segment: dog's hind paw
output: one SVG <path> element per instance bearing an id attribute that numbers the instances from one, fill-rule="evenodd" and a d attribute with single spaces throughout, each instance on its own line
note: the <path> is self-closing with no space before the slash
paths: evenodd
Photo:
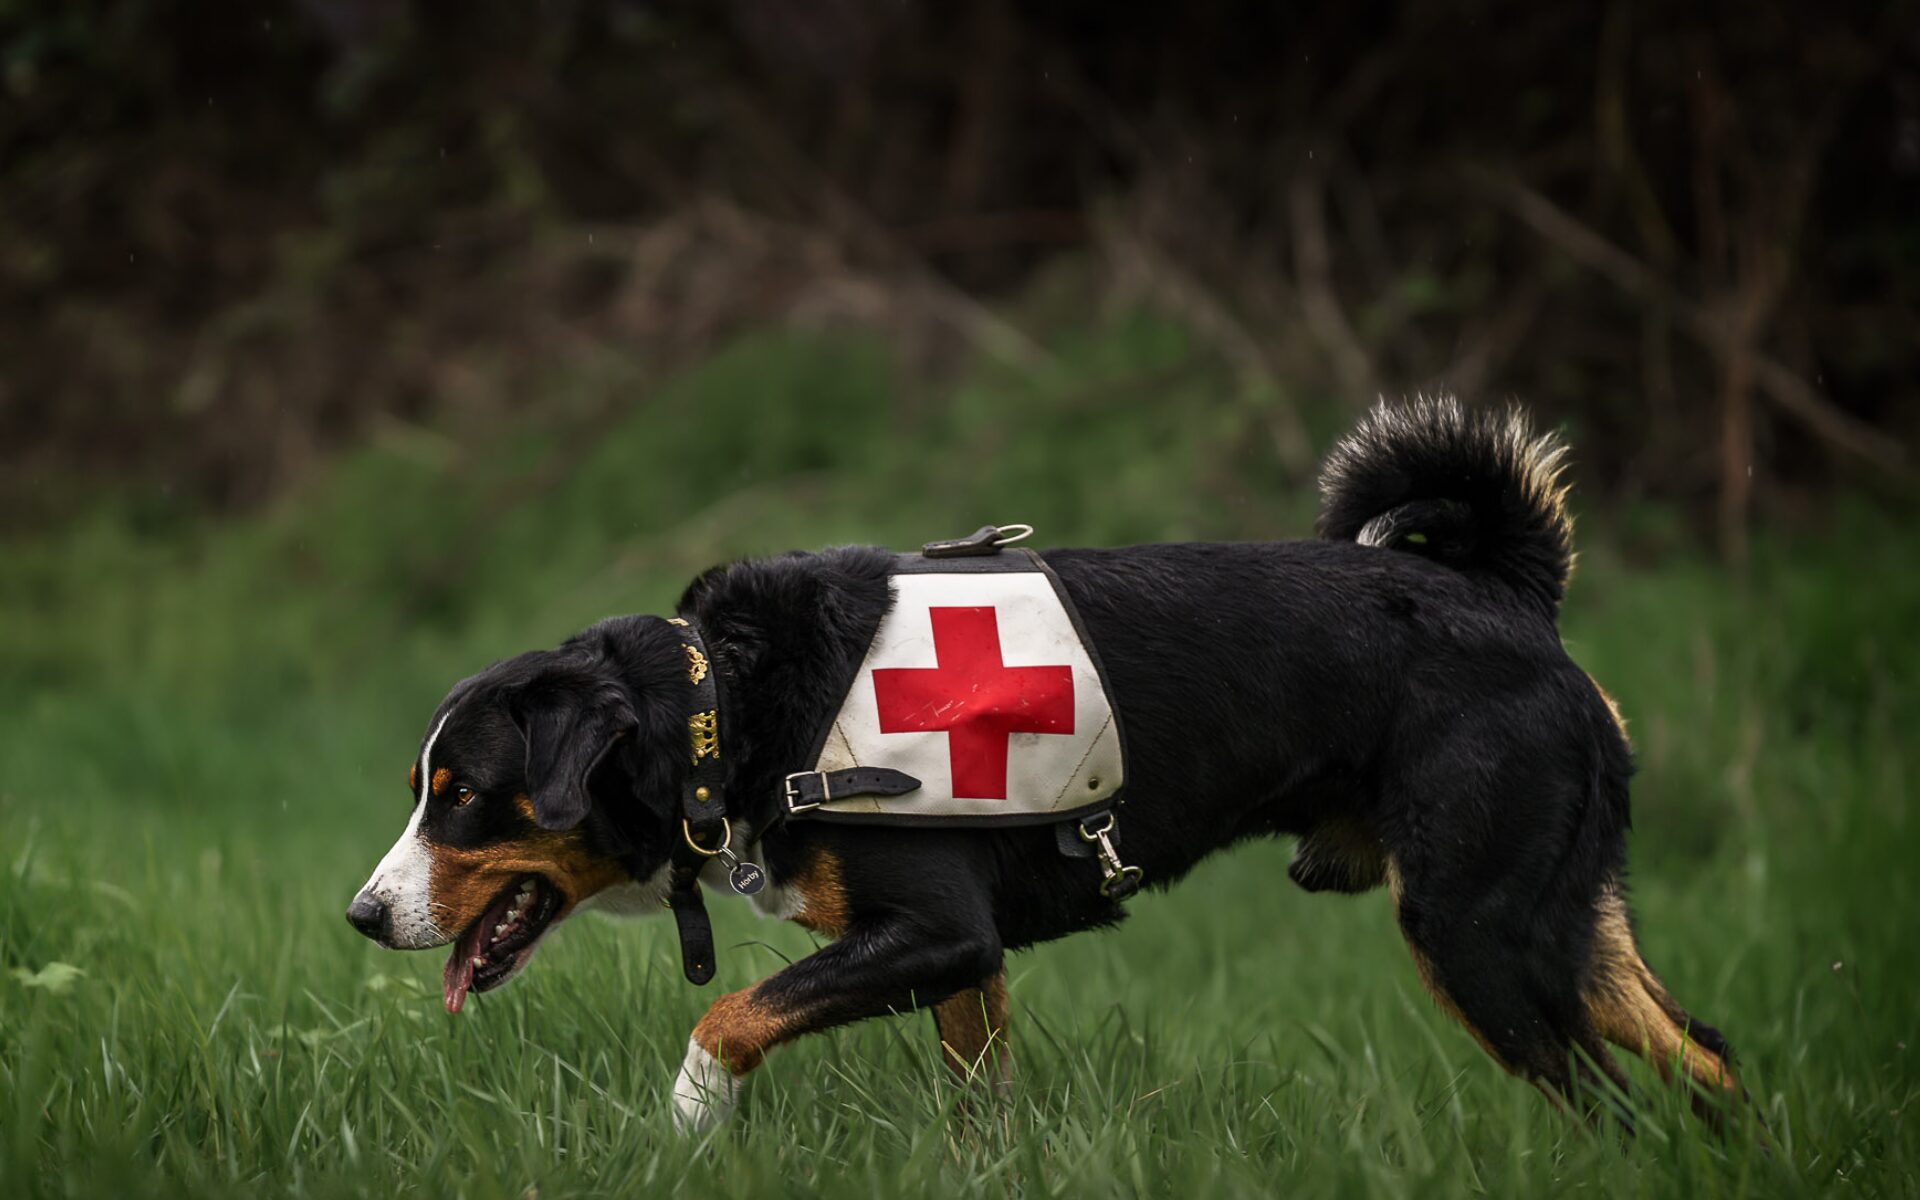
<path id="1" fill-rule="evenodd" d="M 705 1050 L 697 1041 L 690 1038 L 687 1054 L 673 1088 L 672 1102 L 673 1122 L 676 1132 L 689 1137 L 702 1135 L 725 1123 L 731 1116 L 737 1104 L 740 1081 L 720 1062 Z"/>

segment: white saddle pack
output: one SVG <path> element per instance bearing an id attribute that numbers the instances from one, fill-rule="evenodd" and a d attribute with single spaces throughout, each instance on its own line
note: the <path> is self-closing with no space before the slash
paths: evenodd
<path id="1" fill-rule="evenodd" d="M 1125 781 L 1122 733 L 1101 667 L 1058 580 L 1035 553 L 1017 548 L 971 557 L 900 556 L 890 582 L 893 598 L 835 715 L 817 737 L 812 772 L 827 778 L 857 768 L 878 768 L 912 777 L 895 787 L 917 786 L 898 794 L 829 794 L 804 811 L 808 818 L 870 823 L 980 825 L 1053 823 L 1112 806 Z"/>

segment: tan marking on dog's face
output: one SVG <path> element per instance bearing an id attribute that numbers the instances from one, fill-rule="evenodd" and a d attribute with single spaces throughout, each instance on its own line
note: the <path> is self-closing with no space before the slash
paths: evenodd
<path id="1" fill-rule="evenodd" d="M 842 879 L 839 861 L 832 853 L 819 849 L 802 870 L 782 884 L 802 897 L 802 903 L 791 919 L 805 928 L 824 936 L 838 938 L 851 924 L 850 906 Z"/>
<path id="2" fill-rule="evenodd" d="M 419 770 L 418 763 L 416 762 L 410 766 L 408 774 L 408 790 L 410 795 L 417 796 L 419 785 Z"/>
<path id="3" fill-rule="evenodd" d="M 628 880 L 628 872 L 618 861 L 593 852 L 577 830 L 560 833 L 536 830 L 515 838 L 471 849 L 435 845 L 429 850 L 431 902 L 437 924 L 454 935 L 469 928 L 505 889 L 527 875 L 539 875 L 560 892 L 564 901 L 553 919 L 556 923 L 584 901 L 611 886 Z M 515 803 L 527 801 L 523 795 Z"/>
<path id="4" fill-rule="evenodd" d="M 431 779 L 431 788 L 433 795 L 439 796 L 443 794 L 452 781 L 453 775 L 451 770 L 445 767 L 434 769 Z"/>

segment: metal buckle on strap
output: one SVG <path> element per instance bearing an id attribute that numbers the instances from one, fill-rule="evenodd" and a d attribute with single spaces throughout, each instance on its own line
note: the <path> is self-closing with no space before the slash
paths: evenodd
<path id="1" fill-rule="evenodd" d="M 1110 836 L 1117 820 L 1110 809 L 1083 819 L 1078 823 L 1078 834 L 1083 841 L 1096 845 L 1096 851 L 1102 873 L 1102 879 L 1099 889 L 1101 895 L 1117 901 L 1124 901 L 1140 888 L 1144 874 L 1140 867 L 1122 864 Z"/>
<path id="2" fill-rule="evenodd" d="M 827 774 L 820 771 L 803 771 L 787 774 L 784 781 L 784 795 L 788 814 L 796 814 L 816 809 L 832 799 Z M 803 792 L 796 785 L 796 781 L 808 777 L 817 777 L 819 781 L 821 799 L 813 801 L 802 800 Z"/>

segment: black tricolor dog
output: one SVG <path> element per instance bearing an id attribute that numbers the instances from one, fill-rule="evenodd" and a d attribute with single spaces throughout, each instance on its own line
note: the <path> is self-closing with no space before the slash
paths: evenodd
<path id="1" fill-rule="evenodd" d="M 1631 754 L 1611 700 L 1564 652 L 1555 624 L 1572 557 L 1556 439 L 1531 434 L 1519 413 L 1470 410 L 1443 398 L 1378 409 L 1334 451 L 1322 477 L 1321 540 L 1045 551 L 1100 659 L 1127 739 L 1123 855 L 1154 887 L 1169 886 L 1212 852 L 1251 836 L 1298 835 L 1290 877 L 1307 891 L 1388 889 L 1423 985 L 1507 1069 L 1584 1108 L 1601 1076 L 1624 1088 L 1609 1041 L 1721 1094 L 1739 1096 L 1724 1038 L 1675 1002 L 1635 949 L 1622 882 Z M 953 1067 L 1004 1072 L 1005 952 L 1121 919 L 1092 858 L 1064 855 L 1054 827 L 904 828 L 791 819 L 785 777 L 814 765 L 816 731 L 833 716 L 891 602 L 888 552 L 848 548 L 715 567 L 688 587 L 675 618 L 610 618 L 551 650 L 521 654 L 456 685 L 434 714 L 412 769 L 413 816 L 347 914 L 357 928 L 390 948 L 455 945 L 445 973 L 448 1010 L 512 977 L 554 924 L 585 903 L 634 914 L 676 908 L 693 978 L 712 973 L 694 877 L 720 846 L 751 889 L 758 862 L 768 878 L 755 903 L 835 940 L 823 950 L 715 1003 L 694 1030 L 674 1101 L 681 1125 L 698 1128 L 726 1116 L 741 1077 L 778 1043 L 862 1018 L 930 1006 Z M 725 820 L 702 816 L 723 790 Z"/>

